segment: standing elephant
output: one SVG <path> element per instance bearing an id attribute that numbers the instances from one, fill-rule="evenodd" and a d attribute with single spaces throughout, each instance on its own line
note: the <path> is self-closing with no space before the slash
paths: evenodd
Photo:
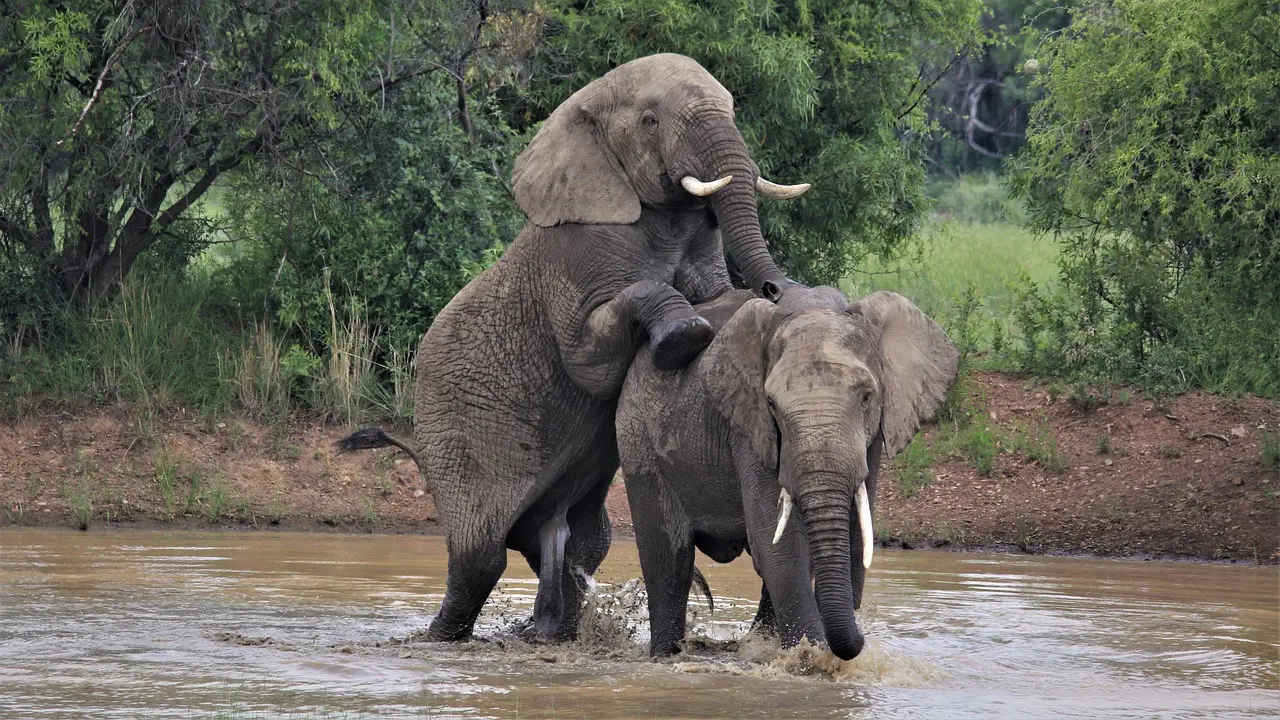
<path id="1" fill-rule="evenodd" d="M 791 292 L 776 305 L 738 289 L 696 309 L 719 329 L 713 343 L 681 373 L 656 372 L 642 348 L 631 368 L 618 403 L 617 423 L 620 454 L 648 596 L 652 655 L 676 653 L 685 631 L 685 615 L 695 546 L 718 562 L 730 562 L 746 548 L 765 583 L 759 621 L 774 613 L 782 642 L 789 647 L 804 637 L 825 643 L 844 660 L 859 655 L 865 642 L 854 618 L 873 551 L 872 505 L 879 462 L 899 452 L 940 405 L 956 377 L 958 353 L 941 328 L 902 295 L 879 291 L 849 306 L 844 296 L 829 287 Z M 790 522 L 794 498 L 801 522 Z M 851 549 L 850 535 L 861 538 Z"/>
<path id="2" fill-rule="evenodd" d="M 694 60 L 665 53 L 627 62 L 581 89 L 555 110 L 515 163 L 514 195 L 529 221 L 498 262 L 461 290 L 436 318 L 418 348 L 414 448 L 424 480 L 431 489 L 447 539 L 449 558 L 446 595 L 428 634 L 438 641 L 469 637 L 479 611 L 506 567 L 506 547 L 521 552 L 540 578 L 533 619 L 539 640 L 571 637 L 576 631 L 582 593 L 574 574 L 594 573 L 609 547 L 610 528 L 603 501 L 618 465 L 614 423 L 617 396 L 638 347 L 649 339 L 651 363 L 666 371 L 684 366 L 713 340 L 714 329 L 690 307 L 731 291 L 721 234 L 750 288 L 773 300 L 792 286 L 770 258 L 757 218 L 756 195 L 795 197 L 809 186 L 781 187 L 761 178 L 735 125 L 731 95 Z M 366 430 L 339 442 L 343 450 L 394 444 L 382 431 Z"/>

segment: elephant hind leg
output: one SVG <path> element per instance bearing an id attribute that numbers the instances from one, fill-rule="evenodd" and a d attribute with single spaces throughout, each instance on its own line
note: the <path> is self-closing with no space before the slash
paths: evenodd
<path id="1" fill-rule="evenodd" d="M 481 609 L 496 585 L 506 567 L 506 550 L 499 540 L 461 548 L 450 542 L 447 588 L 444 600 L 428 631 L 429 639 L 437 641 L 459 641 L 469 638 Z"/>
<path id="2" fill-rule="evenodd" d="M 566 570 L 565 557 L 565 548 L 570 535 L 566 507 L 560 506 L 539 530 L 539 583 L 534 608 L 534 622 L 537 638 L 540 642 L 550 642 L 557 639 L 566 607 L 564 595 Z"/>

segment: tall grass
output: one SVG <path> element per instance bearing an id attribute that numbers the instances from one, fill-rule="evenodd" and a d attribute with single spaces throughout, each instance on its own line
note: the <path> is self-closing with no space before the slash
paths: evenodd
<path id="1" fill-rule="evenodd" d="M 341 313 L 331 302 L 332 326 L 324 358 L 316 356 L 266 321 L 254 321 L 243 329 L 222 319 L 207 306 L 212 295 L 209 280 L 197 273 L 183 280 L 132 280 L 114 298 L 85 310 L 62 309 L 63 344 L 33 345 L 14 338 L 0 338 L 0 403 L 9 415 L 20 415 L 41 406 L 123 401 L 131 403 L 147 418 L 162 410 L 182 406 L 213 413 L 233 411 L 258 418 L 278 420 L 295 413 L 314 414 L 342 422 L 407 419 L 412 410 L 409 353 L 401 348 L 382 352 L 375 331 L 356 307 Z M 376 359 L 386 356 L 386 366 Z"/>
<path id="2" fill-rule="evenodd" d="M 364 315 L 356 307 L 349 307 L 340 322 L 331 286 L 329 270 L 325 268 L 325 288 L 330 313 L 331 325 L 327 371 L 318 393 L 319 402 L 327 415 L 341 421 L 356 422 L 362 419 L 367 407 L 381 405 L 380 398 L 385 394 L 380 391 L 378 379 L 375 373 L 374 352 L 377 346 L 377 333 L 371 329 Z"/>

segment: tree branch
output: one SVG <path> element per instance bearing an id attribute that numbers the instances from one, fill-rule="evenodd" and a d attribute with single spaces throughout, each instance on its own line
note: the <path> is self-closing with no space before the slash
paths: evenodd
<path id="1" fill-rule="evenodd" d="M 254 153 L 261 145 L 260 139 L 254 139 L 244 146 L 236 154 L 205 167 L 205 172 L 187 192 L 159 215 L 151 225 L 152 232 L 163 231 L 207 191 L 219 175 L 237 166 L 245 157 Z"/>
<path id="2" fill-rule="evenodd" d="M 34 243 L 34 235 L 29 228 L 0 216 L 0 234 L 5 234 L 15 239 L 21 244 L 29 249 L 33 249 Z"/>
<path id="3" fill-rule="evenodd" d="M 111 68 L 119 59 L 127 47 L 138 37 L 154 29 L 154 25 L 146 25 L 137 29 L 124 38 L 104 65 L 99 75 L 93 92 L 72 129 L 69 138 L 57 141 L 55 145 L 62 145 L 68 140 L 74 139 L 89 112 L 100 96 L 105 84 L 106 78 Z"/>
<path id="4" fill-rule="evenodd" d="M 929 84 L 922 89 L 911 104 L 903 110 L 897 113 L 896 119 L 901 120 L 916 109 L 920 103 L 928 94 L 931 89 L 944 77 L 950 72 L 959 61 L 967 57 L 967 53 L 957 53 Z M 917 78 L 908 94 L 909 99 L 923 77 L 923 68 L 921 73 Z"/>

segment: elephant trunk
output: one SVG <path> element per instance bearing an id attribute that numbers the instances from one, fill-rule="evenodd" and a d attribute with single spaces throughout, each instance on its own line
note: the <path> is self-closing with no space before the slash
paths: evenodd
<path id="1" fill-rule="evenodd" d="M 732 181 L 709 198 L 733 261 L 752 289 L 764 296 L 774 298 L 787 280 L 771 257 L 760 227 L 756 198 L 757 171 L 731 116 L 718 114 L 699 117 L 694 153 L 704 181 L 732 175 Z M 772 283 L 773 288 L 767 288 L 766 283 Z"/>
<path id="2" fill-rule="evenodd" d="M 807 527 L 815 582 L 815 595 L 829 648 L 836 656 L 846 660 L 854 658 L 862 651 L 865 640 L 856 623 L 851 578 L 851 567 L 849 510 L 852 497 L 848 490 L 848 480 L 832 473 L 821 473 L 822 477 L 814 477 L 819 473 L 811 473 L 800 478 L 798 487 L 805 488 L 797 499 Z"/>

